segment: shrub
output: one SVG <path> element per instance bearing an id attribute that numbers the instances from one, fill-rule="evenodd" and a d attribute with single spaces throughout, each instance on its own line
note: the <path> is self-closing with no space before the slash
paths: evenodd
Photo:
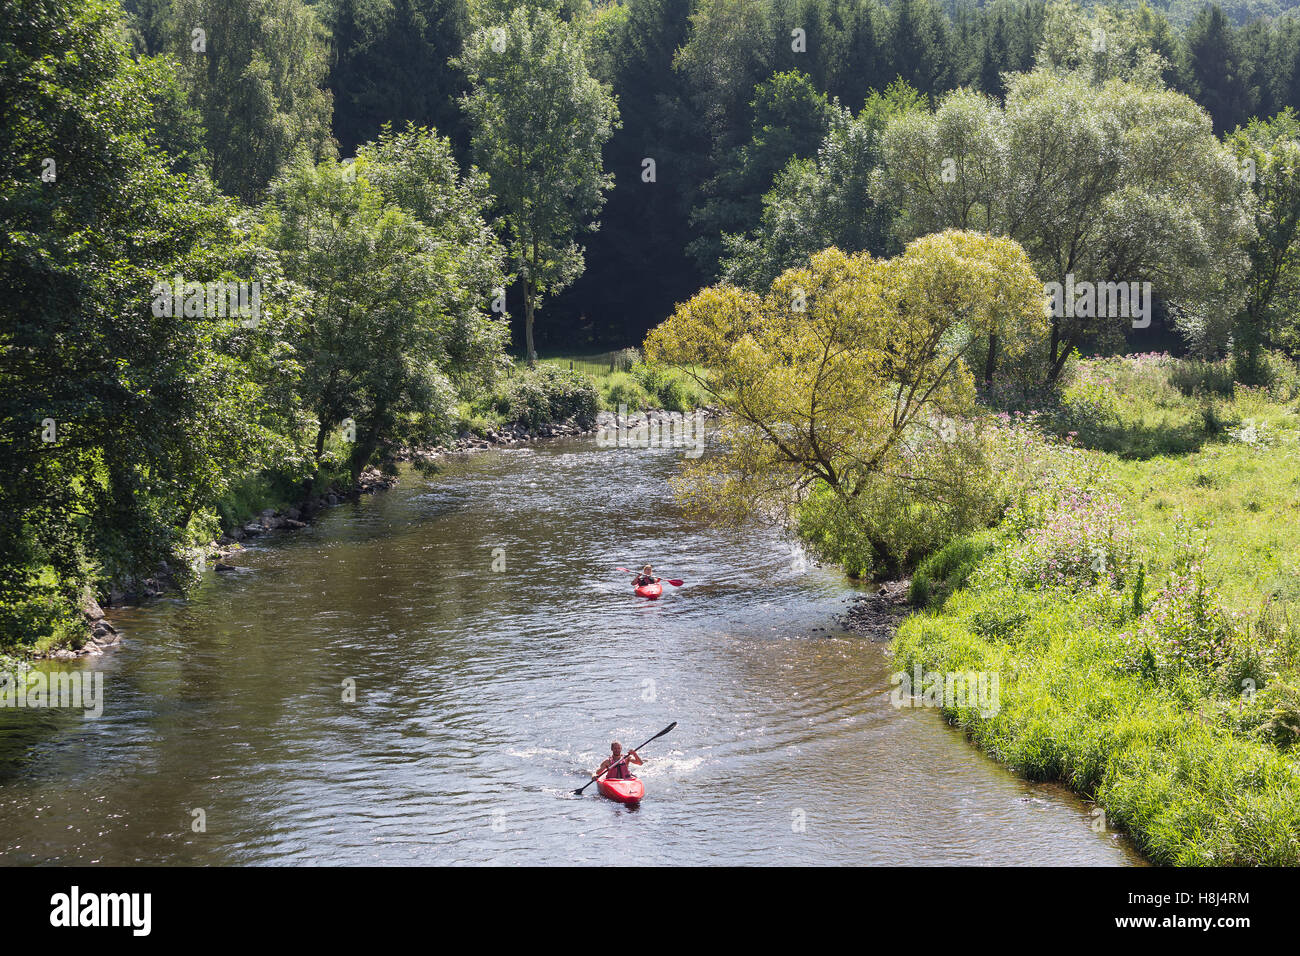
<path id="1" fill-rule="evenodd" d="M 642 352 L 639 348 L 632 347 L 623 349 L 612 354 L 611 361 L 611 371 L 627 372 L 644 360 Z"/>
<path id="2" fill-rule="evenodd" d="M 688 412 L 704 404 L 704 397 L 698 385 L 676 370 L 652 363 L 642 363 L 632 367 L 629 372 L 643 390 L 649 403 L 661 409 L 676 412 Z"/>
<path id="3" fill-rule="evenodd" d="M 594 426 L 599 400 L 596 388 L 590 379 L 580 373 L 548 364 L 540 364 L 532 368 L 522 370 L 510 380 L 506 392 L 507 414 L 510 420 L 529 427 L 572 420 L 582 428 L 590 428 Z"/>
<path id="4" fill-rule="evenodd" d="M 1041 526 L 1028 529 L 1021 544 L 1009 552 L 1011 577 L 1028 587 L 1090 587 L 1101 584 L 1121 588 L 1134 558 L 1133 523 L 1124 518 L 1120 500 L 1111 494 L 1085 489 L 1071 488 L 1046 512 Z"/>
<path id="5" fill-rule="evenodd" d="M 30 592 L 18 601 L 0 603 L 0 652 L 11 651 L 22 657 L 33 652 L 44 652 L 57 647 L 80 647 L 88 636 L 86 624 L 75 603 L 65 589 L 57 586 L 49 573 L 44 572 Z"/>
<path id="6" fill-rule="evenodd" d="M 990 538 L 986 535 L 974 536 L 964 536 L 953 540 L 921 562 L 914 573 L 909 588 L 909 601 L 918 606 L 941 605 L 951 593 L 962 587 L 991 546 Z"/>
<path id="7" fill-rule="evenodd" d="M 1168 683 L 1185 674 L 1200 678 L 1209 677 L 1229 661 L 1232 647 L 1233 627 L 1231 616 L 1223 609 L 1217 591 L 1208 584 L 1199 565 L 1186 573 L 1173 571 L 1169 582 L 1157 595 L 1135 631 L 1124 636 L 1127 647 L 1124 663 L 1130 669 L 1155 682 Z"/>
<path id="8" fill-rule="evenodd" d="M 651 398 L 635 378 L 625 372 L 614 372 L 603 385 L 603 400 L 606 407 L 614 411 L 622 404 L 632 411 L 638 411 L 650 408 L 653 403 Z"/>
<path id="9" fill-rule="evenodd" d="M 1275 681 L 1248 699 L 1241 709 L 1238 721 L 1238 728 L 1254 738 L 1271 744 L 1282 750 L 1291 750 L 1300 740 L 1300 684 L 1293 679 Z"/>

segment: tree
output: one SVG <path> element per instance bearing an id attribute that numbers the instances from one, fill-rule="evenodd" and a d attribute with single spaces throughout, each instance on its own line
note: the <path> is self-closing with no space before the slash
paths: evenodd
<path id="1" fill-rule="evenodd" d="M 881 260 L 864 253 L 850 256 L 832 248 L 814 255 L 807 266 L 784 272 L 764 295 L 724 285 L 704 289 L 646 337 L 647 357 L 673 365 L 694 378 L 724 410 L 722 453 L 688 466 L 682 487 L 691 506 L 725 519 L 793 511 L 813 486 L 825 487 L 838 499 L 850 521 L 857 521 L 857 504 L 881 481 L 902 482 L 912 493 L 929 497 L 943 493 L 920 465 L 933 443 L 937 419 L 969 411 L 973 384 L 965 363 L 979 340 L 998 334 L 1012 353 L 1028 348 L 1045 333 L 1042 286 L 1017 243 L 969 232 L 948 231 L 918 239 L 895 259 Z"/>
<path id="2" fill-rule="evenodd" d="M 1294 350 L 1300 345 L 1300 325 L 1295 318 L 1300 301 L 1300 119 L 1289 108 L 1269 121 L 1255 120 L 1232 135 L 1228 141 L 1256 195 L 1255 218 L 1257 234 L 1246 246 L 1250 266 L 1244 280 L 1245 298 L 1233 324 L 1233 353 L 1237 380 L 1255 384 L 1261 380 L 1261 352 L 1265 346 L 1283 344 Z"/>
<path id="3" fill-rule="evenodd" d="M 428 441 L 446 432 L 466 378 L 490 379 L 501 361 L 504 329 L 481 309 L 500 280 L 500 252 L 481 215 L 485 201 L 481 182 L 460 182 L 449 144 L 431 132 L 409 129 L 362 148 L 354 165 L 300 163 L 275 185 L 265 215 L 265 239 L 278 253 L 287 278 L 310 290 L 309 318 L 292 344 L 302 372 L 299 390 L 315 421 L 313 485 L 326 462 L 327 437 L 349 419 L 354 428 L 348 463 L 354 481 L 377 454 L 404 442 Z"/>
<path id="4" fill-rule="evenodd" d="M 899 0 L 894 5 L 890 33 L 891 73 L 924 94 L 938 93 L 947 88 L 951 75 L 949 23 L 933 0 Z"/>
<path id="5" fill-rule="evenodd" d="M 459 53 L 470 27 L 467 0 L 390 0 L 368 3 L 363 0 L 337 0 L 330 16 L 335 49 L 329 75 L 329 86 L 333 93 L 333 130 L 345 155 L 351 155 L 359 144 L 375 138 L 386 121 L 399 128 L 409 121 L 418 126 L 435 128 L 462 149 L 463 119 L 457 101 L 465 89 L 464 77 L 447 62 Z"/>
<path id="6" fill-rule="evenodd" d="M 1215 133 L 1222 133 L 1246 122 L 1252 115 L 1259 95 L 1248 64 L 1240 49 L 1237 34 L 1219 6 L 1211 5 L 1202 9 L 1186 32 L 1188 90 L 1210 113 L 1214 120 Z"/>
<path id="7" fill-rule="evenodd" d="M 827 135 L 834 107 L 806 75 L 793 71 L 776 74 L 756 87 L 752 104 L 751 139 L 732 153 L 727 162 L 707 186 L 708 197 L 692 214 L 692 223 L 705 233 L 697 243 L 701 264 L 717 258 L 722 233 L 751 229 L 759 219 L 763 194 L 771 187 L 774 178 L 791 160 L 807 157 Z"/>
<path id="8" fill-rule="evenodd" d="M 1134 11 L 1105 7 L 1094 7 L 1085 10 L 1066 0 L 1053 0 L 1047 5 L 1042 37 L 1035 62 L 1039 67 L 1060 72 L 1081 72 L 1097 85 L 1111 79 L 1122 79 L 1145 85 L 1161 85 L 1172 77 L 1173 71 L 1166 57 L 1170 51 L 1169 37 L 1145 5 Z"/>
<path id="9" fill-rule="evenodd" d="M 777 178 L 771 190 L 763 198 L 763 208 L 759 225 L 747 235 L 734 234 L 723 237 L 728 255 L 722 266 L 724 279 L 749 289 L 765 288 L 784 270 L 800 265 L 816 252 L 832 245 L 848 253 L 867 251 L 878 256 L 896 251 L 892 228 L 893 209 L 871 197 L 870 181 L 880 165 L 880 136 L 893 115 L 925 108 L 925 98 L 899 80 L 883 93 L 872 92 L 856 118 L 842 107 L 831 111 L 831 129 L 814 158 L 793 160 Z"/>
<path id="10" fill-rule="evenodd" d="M 616 178 L 600 217 L 600 227 L 585 250 L 586 271 L 551 302 L 550 308 L 557 321 L 538 330 L 539 338 L 552 331 L 570 347 L 588 344 L 620 344 L 640 341 L 646 331 L 705 282 L 685 250 L 691 238 L 688 219 L 700 157 L 708 153 L 708 131 L 686 110 L 686 78 L 673 67 L 674 52 L 687 40 L 691 0 L 639 0 L 627 6 L 606 8 L 593 40 L 593 67 L 608 70 L 600 77 L 617 91 L 621 125 L 603 151 L 605 166 Z"/>
<path id="11" fill-rule="evenodd" d="M 887 52 L 880 36 L 881 9 L 875 0 L 833 0 L 829 13 L 831 25 L 828 56 L 831 74 L 828 91 L 851 109 L 859 109 L 870 91 L 884 87 L 888 81 L 885 64 Z"/>
<path id="12" fill-rule="evenodd" d="M 1040 70 L 1011 77 L 1005 107 L 965 90 L 947 95 L 933 114 L 909 113 L 894 118 L 884 135 L 885 174 L 879 180 L 880 197 L 899 208 L 898 230 L 905 239 L 949 227 L 976 229 L 1020 241 L 1046 281 L 1105 283 L 1153 282 L 1154 293 L 1189 317 L 1222 309 L 1223 276 L 1236 276 L 1245 265 L 1241 247 L 1251 233 L 1249 206 L 1235 160 L 1214 135 L 1206 114 L 1188 98 L 1150 83 L 1113 79 L 1097 84 L 1083 71 Z M 1082 342 L 1099 335 L 1118 339 L 1130 322 L 1083 310 L 1054 317 L 1046 364 L 1048 382 L 1057 380 L 1071 352 Z"/>
<path id="13" fill-rule="evenodd" d="M 152 67 L 135 64 L 123 46 L 119 8 L 98 0 L 72 5 L 52 0 L 14 0 L 0 8 L 1 80 L 7 95 L 0 102 L 0 216 L 0 298 L 7 312 L 0 326 L 0 615 L 4 629 L 22 625 L 29 639 L 48 625 L 18 613 L 48 571 L 70 599 L 82 584 L 148 573 L 186 541 L 191 521 L 213 502 L 235 475 L 274 458 L 284 445 L 277 437 L 248 353 L 264 349 L 274 314 L 247 328 L 242 317 L 211 312 L 201 298 L 196 310 L 160 310 L 159 281 L 261 280 L 264 276 L 232 203 L 220 196 L 203 176 L 177 176 L 150 143 Z"/>
<path id="14" fill-rule="evenodd" d="M 701 0 L 691 12 L 689 37 L 674 56 L 675 69 L 686 79 L 688 113 L 679 122 L 698 125 L 708 137 L 698 145 L 692 164 L 690 204 L 695 235 L 688 248 L 700 271 L 706 275 L 714 273 L 721 251 L 721 236 L 710 228 L 711 223 L 698 219 L 698 212 L 719 191 L 718 177 L 750 136 L 751 104 L 755 87 L 772 73 L 778 49 L 789 47 L 788 26 L 773 23 L 771 4 L 762 0 Z"/>
<path id="15" fill-rule="evenodd" d="M 191 105 L 202 114 L 213 177 L 224 192 L 249 202 L 259 199 L 268 184 L 292 158 L 300 153 L 315 161 L 333 152 L 330 134 L 331 97 L 321 89 L 327 70 L 325 33 L 313 10 L 300 0 L 176 0 L 171 51 L 180 68 Z"/>
<path id="16" fill-rule="evenodd" d="M 540 299 L 567 286 L 583 270 L 583 251 L 573 237 L 581 230 L 590 230 L 614 178 L 603 171 L 601 151 L 618 124 L 618 109 L 609 88 L 588 73 L 582 36 L 549 12 L 520 7 L 500 24 L 479 29 L 467 42 L 460 62 L 472 87 L 462 101 L 472 123 L 473 146 L 479 163 L 488 173 L 509 237 L 508 250 L 524 293 L 526 354 L 531 365 L 536 359 L 533 326 Z"/>

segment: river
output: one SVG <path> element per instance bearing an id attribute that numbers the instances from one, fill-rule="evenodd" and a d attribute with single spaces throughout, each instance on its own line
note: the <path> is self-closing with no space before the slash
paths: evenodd
<path id="1" fill-rule="evenodd" d="M 106 704 L 97 721 L 70 710 L 0 709 L 0 863 L 91 864 L 1135 864 L 1141 859 L 1115 834 L 1095 831 L 1086 805 L 1059 787 L 1025 782 L 981 754 L 933 710 L 893 708 L 887 646 L 839 631 L 834 621 L 855 591 L 836 570 L 814 567 L 775 532 L 724 532 L 682 517 L 666 482 L 680 459 L 674 450 L 601 449 L 587 438 L 451 459 L 439 477 L 405 474 L 396 489 L 333 509 L 307 530 L 272 534 L 230 559 L 237 572 L 209 575 L 191 595 L 113 614 L 126 642 L 89 662 L 42 667 L 102 669 Z M 632 809 L 574 790 L 617 739 L 631 747 L 675 720 L 678 728 L 644 749 L 646 801 Z M 647 562 L 687 583 L 654 603 L 636 598 L 618 567 Z"/>

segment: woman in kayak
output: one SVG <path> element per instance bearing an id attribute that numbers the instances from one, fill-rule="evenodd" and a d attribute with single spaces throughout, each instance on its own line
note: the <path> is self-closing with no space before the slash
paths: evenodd
<path id="1" fill-rule="evenodd" d="M 634 578 L 633 583 L 634 587 L 645 587 L 658 582 L 662 579 L 653 576 L 651 565 L 646 565 L 640 575 Z"/>
<path id="2" fill-rule="evenodd" d="M 611 744 L 611 756 L 604 761 L 593 776 L 598 777 L 607 771 L 606 779 L 631 779 L 632 775 L 629 768 L 630 764 L 642 765 L 644 763 L 635 750 L 629 751 L 626 760 L 622 760 L 621 743 L 616 741 Z"/>

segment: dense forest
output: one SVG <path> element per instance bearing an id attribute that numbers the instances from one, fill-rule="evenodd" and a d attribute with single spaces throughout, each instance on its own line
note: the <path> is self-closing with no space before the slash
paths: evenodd
<path id="1" fill-rule="evenodd" d="M 542 348 L 607 348 L 635 344 L 673 305 L 725 271 L 727 242 L 759 230 L 764 196 L 792 158 L 811 160 L 843 111 L 857 118 L 872 91 L 883 91 L 898 79 L 931 100 L 961 86 L 1004 98 L 1004 74 L 1032 68 L 1049 21 L 1045 2 L 1006 0 L 981 5 L 930 0 L 762 0 L 740 3 L 652 0 L 605 4 L 574 0 L 544 4 L 583 36 L 589 73 L 610 88 L 621 122 L 603 149 L 604 167 L 613 180 L 595 232 L 584 235 L 585 270 L 550 300 L 536 334 Z M 285 159 L 304 148 L 317 155 L 331 140 L 344 159 L 388 124 L 432 127 L 449 139 L 459 165 L 474 163 L 470 118 L 460 106 L 472 80 L 458 56 L 476 28 L 512 4 L 461 0 L 324 0 L 316 4 L 189 4 L 167 0 L 126 0 L 133 56 L 167 74 L 156 129 L 181 170 L 204 157 L 223 193 L 255 203 Z M 1300 20 L 1278 9 L 1176 3 L 1117 7 L 1096 22 L 1120 16 L 1163 61 L 1161 79 L 1208 110 L 1219 134 L 1300 103 Z M 191 23 L 224 16 L 239 36 L 237 56 L 217 51 L 205 61 L 206 78 L 190 73 L 200 61 L 189 53 Z M 523 315 L 522 286 L 510 288 L 510 314 Z M 242 5 L 259 13 L 241 22 L 233 15 Z"/>

